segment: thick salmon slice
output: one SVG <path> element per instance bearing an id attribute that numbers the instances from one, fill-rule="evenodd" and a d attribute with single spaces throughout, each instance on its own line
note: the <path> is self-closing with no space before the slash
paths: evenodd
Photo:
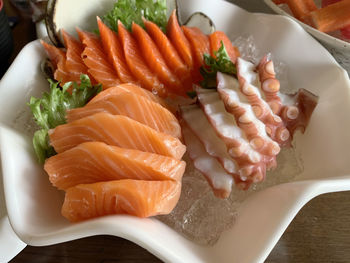
<path id="1" fill-rule="evenodd" d="M 62 215 L 72 222 L 76 222 L 106 215 L 119 214 L 127 214 L 140 217 L 147 217 L 170 213 L 176 205 L 179 199 L 181 191 L 181 183 L 172 181 L 154 181 L 132 180 L 121 180 L 80 185 L 68 189 L 66 193 L 64 203 L 62 209 Z"/>
<path id="2" fill-rule="evenodd" d="M 144 59 L 148 66 L 151 70 L 162 82 L 166 84 L 166 88 L 172 93 L 183 95 L 185 94 L 184 90 L 180 81 L 177 76 L 173 74 L 168 67 L 162 55 L 158 49 L 156 45 L 146 31 L 142 27 L 135 23 L 132 23 L 132 31 L 133 35 L 137 41 L 138 44 L 143 55 Z"/>
<path id="3" fill-rule="evenodd" d="M 100 40 L 98 36 L 92 33 L 83 31 L 78 29 L 77 30 L 80 39 L 85 46 L 84 50 L 81 55 L 84 63 L 89 68 L 88 71 L 98 82 L 102 84 L 104 90 L 105 89 L 114 86 L 119 85 L 121 82 L 118 77 L 114 70 L 112 65 L 110 64 L 103 51 L 103 48 Z"/>
<path id="4" fill-rule="evenodd" d="M 187 66 L 191 69 L 193 68 L 193 63 L 194 65 L 190 44 L 180 26 L 178 22 L 176 14 L 176 10 L 174 10 L 171 15 L 168 21 L 167 28 L 167 35 L 174 46 Z"/>
<path id="5" fill-rule="evenodd" d="M 100 100 L 103 100 L 109 97 L 120 94 L 121 93 L 128 92 L 144 97 L 161 105 L 165 107 L 167 107 L 167 106 L 163 99 L 155 95 L 149 91 L 140 87 L 140 86 L 130 83 L 125 83 L 109 88 L 109 89 L 99 93 L 87 104 L 90 104 L 96 102 Z"/>
<path id="6" fill-rule="evenodd" d="M 192 73 L 193 81 L 196 83 L 202 79 L 201 75 L 199 70 L 202 65 L 204 65 L 204 54 L 210 54 L 210 44 L 209 37 L 201 32 L 199 28 L 193 27 L 182 26 L 183 31 L 191 46 L 192 51 L 194 58 L 194 68 Z"/>
<path id="7" fill-rule="evenodd" d="M 211 54 L 214 58 L 215 57 L 214 53 L 219 50 L 221 46 L 221 42 L 222 42 L 232 62 L 235 63 L 237 59 L 240 55 L 239 50 L 234 46 L 233 45 L 231 41 L 225 33 L 221 31 L 216 31 L 209 36 L 211 49 Z"/>
<path id="8" fill-rule="evenodd" d="M 140 81 L 141 86 L 157 94 L 162 97 L 166 95 L 167 93 L 163 83 L 161 83 L 157 76 L 153 73 L 151 71 L 148 67 L 142 56 L 139 48 L 137 42 L 131 34 L 123 25 L 119 20 L 118 22 L 118 35 L 123 47 L 125 56 L 126 62 L 134 76 Z"/>
<path id="9" fill-rule="evenodd" d="M 102 42 L 104 50 L 118 75 L 120 80 L 124 83 L 131 82 L 137 83 L 129 68 L 126 62 L 124 55 L 123 49 L 121 43 L 120 43 L 116 33 L 103 23 L 99 17 L 97 17 L 97 21 Z"/>
<path id="10" fill-rule="evenodd" d="M 175 158 L 176 159 L 181 159 L 187 148 L 182 144 L 180 140 L 174 137 L 157 131 L 143 124 L 122 115 L 112 115 L 108 113 L 98 113 L 67 124 L 57 126 L 56 128 L 49 131 L 50 143 L 58 154 L 70 149 L 82 143 L 90 141 L 96 141 L 103 142 L 107 144 L 124 148 L 140 150 L 146 152 L 154 153 Z"/>
<path id="11" fill-rule="evenodd" d="M 61 32 L 63 36 L 66 48 L 67 48 L 66 57 L 66 69 L 70 72 L 76 72 L 80 74 L 87 74 L 88 69 L 84 63 L 81 57 L 81 53 L 83 52 L 84 48 L 83 44 L 67 33 L 67 32 L 62 29 Z"/>
<path id="12" fill-rule="evenodd" d="M 123 93 L 109 97 L 104 100 L 100 100 L 94 103 L 90 103 L 83 107 L 74 109 L 68 111 L 66 116 L 68 121 L 69 122 L 101 112 L 107 112 L 116 115 L 124 115 L 144 124 L 160 132 L 179 138 L 181 137 L 181 129 L 178 121 L 174 115 L 168 110 L 159 104 L 141 96 L 128 92 Z"/>
<path id="13" fill-rule="evenodd" d="M 66 189 L 80 184 L 125 179 L 152 180 L 173 180 L 180 181 L 184 172 L 186 164 L 182 161 L 169 157 L 152 153 L 144 152 L 132 149 L 126 149 L 114 146 L 110 146 L 101 142 L 85 142 L 71 149 L 53 156 L 46 160 L 44 167 L 45 171 L 48 173 L 50 182 L 59 189 Z"/>

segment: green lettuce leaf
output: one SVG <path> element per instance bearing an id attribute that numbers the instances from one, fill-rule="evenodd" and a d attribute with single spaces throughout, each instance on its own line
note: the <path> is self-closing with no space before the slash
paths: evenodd
<path id="1" fill-rule="evenodd" d="M 166 0 L 118 0 L 114 5 L 113 9 L 106 14 L 102 19 L 110 28 L 117 32 L 118 30 L 118 20 L 120 20 L 128 30 L 131 30 L 132 21 L 136 23 L 143 27 L 145 26 L 142 20 L 143 17 L 150 21 L 155 23 L 165 32 L 167 21 L 167 9 Z"/>
<path id="2" fill-rule="evenodd" d="M 236 66 L 231 60 L 226 50 L 222 41 L 221 40 L 221 45 L 219 49 L 215 52 L 215 58 L 208 54 L 204 54 L 204 63 L 205 65 L 200 68 L 200 72 L 203 77 L 203 80 L 200 85 L 204 88 L 212 89 L 216 89 L 216 76 L 217 72 L 220 72 L 232 75 L 236 75 L 237 73 Z"/>
<path id="3" fill-rule="evenodd" d="M 74 82 L 68 82 L 61 88 L 59 87 L 59 83 L 51 80 L 48 80 L 50 84 L 50 92 L 44 92 L 41 98 L 31 97 L 30 101 L 28 104 L 31 109 L 35 121 L 41 129 L 35 132 L 33 139 L 33 143 L 34 149 L 40 163 L 44 163 L 45 159 L 55 154 L 54 149 L 50 146 L 48 134 L 49 129 L 55 128 L 57 126 L 66 123 L 66 110 L 84 106 L 87 102 L 99 92 L 101 91 L 101 85 L 92 86 L 89 77 L 86 75 L 80 75 L 81 84 L 79 85 Z M 67 91 L 71 87 L 71 93 Z"/>

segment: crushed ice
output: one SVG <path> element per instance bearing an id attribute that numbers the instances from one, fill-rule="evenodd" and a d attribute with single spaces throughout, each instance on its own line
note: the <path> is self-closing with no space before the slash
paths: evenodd
<path id="1" fill-rule="evenodd" d="M 210 187 L 204 177 L 194 168 L 192 163 L 187 156 L 183 157 L 187 164 L 186 171 L 183 178 L 183 183 L 181 196 L 177 205 L 170 215 L 162 216 L 157 216 L 160 220 L 174 229 L 189 239 L 201 245 L 214 245 L 219 238 L 222 232 L 232 227 L 238 215 L 238 210 L 243 201 L 250 195 L 271 186 L 292 181 L 298 175 L 303 171 L 303 165 L 293 146 L 290 148 L 283 148 L 277 158 L 277 169 L 268 172 L 265 181 L 251 186 L 249 190 L 245 191 L 234 189 L 229 198 L 225 200 L 216 198 L 213 194 Z M 263 55 L 256 47 L 252 36 L 236 38 L 233 44 L 238 47 L 243 58 L 257 64 Z M 292 92 L 288 86 L 288 77 L 286 64 L 271 57 L 274 61 L 276 74 L 281 83 L 281 87 L 282 91 L 290 93 Z"/>
<path id="2" fill-rule="evenodd" d="M 302 163 L 294 148 L 283 148 L 277 158 L 278 165 L 276 169 L 268 172 L 264 182 L 253 185 L 248 191 L 242 191 L 234 189 L 228 199 L 219 199 L 214 196 L 209 185 L 202 175 L 194 168 L 191 161 L 190 162 L 186 156 L 185 160 L 188 166 L 184 176 L 181 196 L 177 205 L 170 215 L 162 216 L 157 216 L 160 220 L 174 229 L 189 239 L 201 245 L 214 245 L 219 238 L 222 232 L 232 227 L 237 217 L 239 207 L 246 198 L 257 191 L 259 191 L 271 186 L 292 181 L 298 175 L 303 171 Z"/>
<path id="3" fill-rule="evenodd" d="M 30 136 L 31 137 L 33 136 L 36 130 L 38 130 L 38 125 L 36 124 L 34 119 L 30 108 L 27 104 L 28 103 L 23 103 L 16 113 L 15 117 L 12 123 L 12 128 L 21 132 L 26 135 Z M 29 102 L 33 89 L 34 85 L 31 85 L 27 90 L 27 91 L 24 96 L 24 101 Z"/>

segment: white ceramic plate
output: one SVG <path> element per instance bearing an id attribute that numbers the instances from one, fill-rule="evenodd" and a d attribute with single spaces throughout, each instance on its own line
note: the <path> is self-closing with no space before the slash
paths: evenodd
<path id="1" fill-rule="evenodd" d="M 267 256 L 293 218 L 304 204 L 317 195 L 328 192 L 350 190 L 350 163 L 348 159 L 350 155 L 350 119 L 347 114 L 350 110 L 350 83 L 346 73 L 325 49 L 296 23 L 288 18 L 280 16 L 249 13 L 227 2 L 216 0 L 181 0 L 182 17 L 188 17 L 193 11 L 201 11 L 209 15 L 214 21 L 218 29 L 223 30 L 231 36 L 253 36 L 261 54 L 272 52 L 274 57 L 287 65 L 290 88 L 305 88 L 320 96 L 319 102 L 306 132 L 303 136 L 297 136 L 298 149 L 304 164 L 304 170 L 296 182 L 274 186 L 253 195 L 242 204 L 237 220 L 233 228 L 223 233 L 218 242 L 213 247 L 203 247 L 189 241 L 156 219 L 140 219 L 128 216 L 110 216 L 72 225 L 59 214 L 63 198 L 63 194 L 51 186 L 43 169 L 37 164 L 32 148 L 30 139 L 22 134 L 25 128 L 17 124 L 12 130 L 14 120 L 20 121 L 26 118 L 25 105 L 31 95 L 39 96 L 41 92 L 47 88 L 47 84 L 39 68 L 40 60 L 46 56 L 38 41 L 28 44 L 19 55 L 0 83 L 0 104 L 4 110 L 0 113 L 0 122 L 2 126 L 0 133 L 0 141 L 2 157 L 2 167 L 8 213 L 12 226 L 19 237 L 25 242 L 32 245 L 47 245 L 99 234 L 107 234 L 120 236 L 138 244 L 165 261 L 172 262 L 262 262 Z M 23 110 L 22 117 L 18 117 Z"/>
<path id="2" fill-rule="evenodd" d="M 264 1 L 272 10 L 281 15 L 284 15 L 292 19 L 298 23 L 308 32 L 323 43 L 327 44 L 331 47 L 341 50 L 343 52 L 349 52 L 350 54 L 350 43 L 325 33 L 321 32 L 310 26 L 300 21 L 295 18 L 289 13 L 284 10 L 277 5 L 271 0 L 264 0 Z M 319 2 L 321 1 L 316 1 Z"/>
<path id="3" fill-rule="evenodd" d="M 11 226 L 7 215 L 7 211 L 5 205 L 5 200 L 3 190 L 2 178 L 0 175 L 0 262 L 8 262 L 20 252 L 26 245 L 26 244 L 21 241 L 14 232 Z M 1 170 L 0 173 L 1 175 Z"/>

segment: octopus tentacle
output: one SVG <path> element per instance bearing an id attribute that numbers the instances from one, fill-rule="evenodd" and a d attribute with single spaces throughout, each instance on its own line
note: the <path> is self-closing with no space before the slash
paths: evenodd
<path id="1" fill-rule="evenodd" d="M 233 159 L 227 152 L 227 148 L 223 140 L 219 138 L 208 120 L 202 110 L 196 105 L 191 105 L 187 106 L 181 106 L 181 116 L 184 121 L 191 130 L 198 138 L 204 146 L 207 153 L 218 160 L 226 171 L 226 172 L 230 174 L 235 178 L 243 181 L 258 180 L 256 178 L 265 178 L 266 172 L 266 166 L 264 162 L 260 162 L 253 164 L 245 163 L 241 163 L 241 167 L 237 162 L 236 158 Z"/>
<path id="2" fill-rule="evenodd" d="M 226 172 L 220 164 L 217 159 L 209 155 L 206 151 L 204 147 L 198 138 L 191 130 L 182 119 L 180 122 L 182 129 L 182 134 L 184 141 L 187 146 L 187 151 L 191 160 L 193 161 L 194 166 L 198 171 L 202 173 L 212 188 L 215 195 L 220 198 L 226 198 L 230 195 L 234 181 L 232 176 Z M 246 183 L 242 181 L 240 185 L 244 188 L 247 187 Z"/>
<path id="3" fill-rule="evenodd" d="M 273 61 L 269 59 L 267 55 L 265 55 L 261 60 L 257 68 L 258 71 L 261 84 L 261 89 L 265 95 L 265 99 L 269 104 L 270 105 L 272 110 L 275 114 L 279 114 L 280 111 L 282 107 L 282 103 L 278 93 L 279 93 L 280 87 L 280 82 L 276 79 L 276 75 L 274 67 Z"/>
<path id="4" fill-rule="evenodd" d="M 262 157 L 261 153 L 258 152 L 252 148 L 247 139 L 243 131 L 238 127 L 236 122 L 233 116 L 227 112 L 226 112 L 224 104 L 220 98 L 219 93 L 213 90 L 203 89 L 198 86 L 195 88 L 197 95 L 199 103 L 202 109 L 208 120 L 214 129 L 216 133 L 225 143 L 227 147 L 228 152 L 237 162 L 239 166 L 241 166 L 248 163 L 252 164 L 261 161 Z"/>
<path id="5" fill-rule="evenodd" d="M 273 71 L 274 73 L 273 64 L 267 67 L 268 72 L 263 72 L 259 74 L 255 72 L 255 65 L 240 58 L 237 61 L 237 73 L 241 91 L 246 97 L 249 102 L 252 106 L 255 114 L 259 120 L 263 122 L 266 126 L 266 130 L 271 139 L 282 146 L 289 145 L 290 143 L 290 135 L 284 124 L 279 116 L 275 114 L 270 105 L 265 99 L 273 92 L 278 92 L 279 88 L 279 81 L 271 76 Z M 270 92 L 266 92 L 266 84 L 274 84 L 274 83 L 278 85 L 270 85 L 274 88 L 269 88 Z M 270 76 L 272 78 L 265 79 Z"/>
<path id="6" fill-rule="evenodd" d="M 269 157 L 275 157 L 279 153 L 280 149 L 279 145 L 275 142 L 267 135 L 266 131 L 265 124 L 258 119 L 255 115 L 253 111 L 252 107 L 245 97 L 240 91 L 238 82 L 235 78 L 228 75 L 222 73 L 218 73 L 217 76 L 218 86 L 217 84 L 217 89 L 224 104 L 226 110 L 234 116 L 238 126 L 244 131 L 252 147 L 257 151 Z M 269 164 L 268 167 L 272 167 Z M 271 161 L 271 158 L 268 159 Z"/>
<path id="7" fill-rule="evenodd" d="M 273 62 L 265 55 L 261 60 L 257 68 L 258 70 L 261 84 L 261 88 L 265 96 L 265 99 L 269 104 L 273 112 L 281 117 L 285 126 L 288 130 L 290 134 L 290 138 L 292 139 L 293 135 L 297 129 L 301 129 L 303 133 L 317 104 L 318 97 L 305 89 L 300 89 L 297 93 L 289 95 L 290 94 L 283 94 L 279 92 L 280 84 L 276 77 Z M 275 132 L 281 134 L 281 136 L 286 135 L 285 130 L 281 127 Z"/>
<path id="8" fill-rule="evenodd" d="M 295 131 L 299 129 L 303 134 L 308 124 L 312 114 L 314 110 L 317 105 L 318 100 L 318 96 L 304 89 L 300 89 L 297 93 L 293 94 L 280 94 L 281 100 L 283 102 L 283 106 L 281 110 L 280 115 L 292 137 L 294 135 Z"/>

